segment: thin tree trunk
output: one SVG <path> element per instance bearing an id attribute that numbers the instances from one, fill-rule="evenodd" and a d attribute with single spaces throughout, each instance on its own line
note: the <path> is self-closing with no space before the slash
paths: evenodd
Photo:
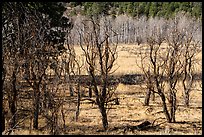
<path id="1" fill-rule="evenodd" d="M 2 75 L 1 86 L 2 84 L 1 89 L 1 93 L 2 93 L 1 97 L 2 109 L 2 113 L 1 122 L 2 132 L 5 131 L 5 112 L 3 102 L 4 95 L 3 97 L 4 93 L 3 91 L 5 91 L 3 89 L 4 83 L 6 72 L 4 68 L 3 69 L 3 64 L 2 66 Z"/>
<path id="2" fill-rule="evenodd" d="M 172 123 L 176 122 L 175 118 L 176 106 L 176 93 L 172 91 L 171 97 L 172 95 L 171 99 L 172 97 L 171 108 L 171 112 L 170 110 L 171 117 L 170 115 L 171 119 L 171 122 L 174 122 Z"/>
<path id="3" fill-rule="evenodd" d="M 5 130 L 5 112 L 3 108 L 2 109 L 2 115 L 1 119 L 2 123 L 1 121 L 2 132 L 6 131 Z"/>
<path id="4" fill-rule="evenodd" d="M 63 130 L 65 131 L 66 126 L 65 115 L 63 109 L 63 104 L 61 110 L 61 111 L 63 122 Z"/>
<path id="5" fill-rule="evenodd" d="M 184 93 L 184 105 L 187 107 L 191 106 L 190 105 L 189 96 L 189 92 L 185 90 Z"/>
<path id="6" fill-rule="evenodd" d="M 163 107 L 163 111 L 168 122 L 171 123 L 171 118 L 169 113 L 167 107 L 164 94 L 162 93 L 159 94 L 162 100 Z"/>
<path id="7" fill-rule="evenodd" d="M 13 89 L 12 92 L 14 93 L 11 93 L 12 97 L 11 95 L 10 105 L 10 109 L 12 117 L 10 125 L 12 129 L 15 125 L 16 121 L 16 106 L 17 96 L 16 81 L 16 74 L 15 73 L 17 72 L 13 72 L 12 79 L 12 85 Z"/>
<path id="8" fill-rule="evenodd" d="M 155 101 L 155 93 L 153 91 L 151 95 L 152 95 L 152 101 Z"/>
<path id="9" fill-rule="evenodd" d="M 92 86 L 90 84 L 89 89 L 89 98 L 92 98 Z"/>
<path id="10" fill-rule="evenodd" d="M 150 89 L 147 89 L 147 90 L 144 103 L 145 106 L 149 106 L 149 102 L 151 93 Z"/>
<path id="11" fill-rule="evenodd" d="M 76 119 L 74 120 L 78 121 L 79 114 L 80 110 L 80 102 L 81 98 L 80 93 L 81 95 L 80 91 L 80 87 L 79 82 L 77 86 L 79 86 L 77 88 L 78 92 L 77 97 L 77 104 L 76 115 Z"/>
<path id="12" fill-rule="evenodd" d="M 38 124 L 39 110 L 39 105 L 40 91 L 39 90 L 35 88 L 34 91 L 35 89 L 34 94 L 34 114 L 33 123 L 33 127 L 34 129 L 38 129 Z"/>
<path id="13" fill-rule="evenodd" d="M 71 84 L 69 84 L 70 96 L 73 96 L 74 91 L 73 93 L 73 88 Z"/>

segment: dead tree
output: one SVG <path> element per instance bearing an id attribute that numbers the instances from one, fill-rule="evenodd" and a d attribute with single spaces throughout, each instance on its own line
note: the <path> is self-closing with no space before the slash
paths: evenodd
<path id="1" fill-rule="evenodd" d="M 29 83 L 30 87 L 32 87 L 33 91 L 33 127 L 34 129 L 38 129 L 38 124 L 39 108 L 39 104 L 41 93 L 40 87 L 42 83 L 43 78 L 45 75 L 46 70 L 48 66 L 49 58 L 48 56 L 44 56 L 43 49 L 45 53 L 46 51 L 45 46 L 46 48 L 46 44 L 44 41 L 44 37 L 43 33 L 47 29 L 45 28 L 41 28 L 40 30 L 40 23 L 38 24 L 28 26 L 30 31 L 26 30 L 31 33 L 29 34 L 32 36 L 31 40 L 30 40 L 26 42 L 27 45 L 26 54 L 24 54 L 24 61 L 25 59 L 24 68 L 25 71 L 24 76 L 25 80 Z M 32 19 L 35 19 L 31 17 L 26 20 L 32 22 Z M 45 29 L 44 31 L 41 30 L 44 29 Z M 44 48 L 44 49 L 42 48 L 43 46 Z"/>
<path id="2" fill-rule="evenodd" d="M 158 60 L 157 58 L 160 58 L 159 55 L 162 48 L 161 45 L 164 42 L 166 34 L 165 35 L 166 27 L 166 23 L 164 20 L 160 19 L 161 20 L 151 18 L 147 21 L 143 21 L 143 25 L 142 22 L 138 27 L 139 30 L 143 29 L 144 32 L 140 34 L 146 39 L 147 46 L 142 45 L 138 48 L 141 50 L 134 52 L 134 53 L 138 55 L 140 58 L 140 62 L 136 62 L 138 67 L 141 69 L 144 74 L 146 91 L 146 97 L 145 95 L 144 105 L 149 105 L 149 103 L 151 95 L 152 95 L 152 100 L 156 99 L 155 98 L 155 88 L 154 77 L 153 73 L 155 73 L 158 78 L 160 74 L 158 73 L 164 73 L 162 72 L 153 71 L 156 70 L 160 69 L 161 66 L 158 65 L 162 65 Z M 147 63 L 145 66 L 144 63 L 147 62 Z M 142 34 L 145 33 L 147 34 Z"/>
<path id="3" fill-rule="evenodd" d="M 164 113 L 168 122 L 175 122 L 175 114 L 177 105 L 176 102 L 176 86 L 181 75 L 182 64 L 180 60 L 181 52 L 180 53 L 180 48 L 183 36 L 182 34 L 178 33 L 178 32 L 174 27 L 173 29 L 169 27 L 171 31 L 170 35 L 171 36 L 162 34 L 163 31 L 159 31 L 161 30 L 161 26 L 155 26 L 157 25 L 152 26 L 148 26 L 150 31 L 148 34 L 147 39 L 147 44 L 146 53 L 142 54 L 140 51 L 141 60 L 141 64 L 140 65 L 144 74 L 145 74 L 148 83 L 151 80 L 154 88 L 151 88 L 151 89 L 153 93 L 157 93 L 160 97 L 162 102 L 163 110 Z M 164 48 L 162 44 L 165 41 L 167 41 L 167 47 Z M 170 104 L 169 110 L 168 111 L 167 102 L 167 98 Z M 165 87 L 169 87 L 167 91 Z M 170 42 L 171 39 L 174 42 Z"/>
<path id="4" fill-rule="evenodd" d="M 184 105 L 187 107 L 189 107 L 190 103 L 190 93 L 192 90 L 194 79 L 194 74 L 195 74 L 194 70 L 195 64 L 199 61 L 197 61 L 195 56 L 200 52 L 199 47 L 200 49 L 200 44 L 201 40 L 196 38 L 196 33 L 198 33 L 199 26 L 197 22 L 192 19 L 186 18 L 187 17 L 183 17 L 179 20 L 182 20 L 184 23 L 183 28 L 183 32 L 185 35 L 182 45 L 183 45 L 183 50 L 182 54 L 183 62 L 181 63 L 185 64 L 183 66 L 182 81 L 183 89 Z"/>
<path id="5" fill-rule="evenodd" d="M 81 41 L 80 45 L 85 55 L 86 61 L 86 62 L 89 68 L 88 74 L 91 76 L 93 89 L 98 107 L 101 113 L 103 126 L 105 130 L 108 128 L 108 122 L 106 110 L 107 109 L 105 105 L 107 101 L 108 95 L 108 76 L 109 76 L 117 56 L 116 50 L 117 46 L 117 44 L 118 43 L 114 44 L 109 43 L 109 32 L 112 31 L 111 28 L 110 24 L 107 24 L 106 19 L 102 20 L 100 24 L 98 20 L 91 18 L 86 20 L 85 20 L 81 23 L 83 23 L 83 28 L 79 28 L 82 29 L 78 31 L 79 35 L 80 35 Z M 98 85 L 97 79 L 95 78 L 99 77 L 100 85 Z M 98 36 L 102 35 L 102 37 Z"/>
<path id="6" fill-rule="evenodd" d="M 2 44 L 3 55 L 3 59 L 2 62 L 3 66 L 2 88 L 3 86 L 2 93 L 2 102 L 5 98 L 4 96 L 7 95 L 8 103 L 9 104 L 8 109 L 9 109 L 11 114 L 10 125 L 10 127 L 7 127 L 12 129 L 16 124 L 17 122 L 16 116 L 17 114 L 17 102 L 19 82 L 19 71 L 21 64 L 20 60 L 21 58 L 21 54 L 20 52 L 23 47 L 22 43 L 23 43 L 21 32 L 21 29 L 19 29 L 23 26 L 22 19 L 22 14 L 21 14 L 19 9 L 21 8 L 16 8 L 14 3 L 5 3 L 4 5 L 2 25 L 2 40 L 3 46 Z M 4 112 L 6 108 L 4 108 L 8 106 L 3 106 L 3 112 Z M 14 11 L 10 14 L 7 14 L 11 12 L 11 8 Z M 5 123 L 1 123 L 4 124 L 1 126 L 5 127 Z M 5 119 L 1 120 L 5 122 Z M 8 87 L 6 86 L 11 85 Z M 5 116 L 2 117 L 5 118 Z"/>

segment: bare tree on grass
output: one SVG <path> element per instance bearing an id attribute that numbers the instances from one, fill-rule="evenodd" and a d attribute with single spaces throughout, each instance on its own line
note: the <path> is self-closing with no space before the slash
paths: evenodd
<path id="1" fill-rule="evenodd" d="M 181 54 L 180 48 L 183 36 L 181 33 L 179 33 L 177 29 L 169 29 L 173 32 L 170 32 L 171 36 L 169 36 L 162 34 L 161 27 L 152 26 L 154 27 L 149 29 L 152 31 L 148 33 L 150 34 L 147 38 L 147 51 L 144 55 L 140 53 L 141 59 L 141 66 L 142 70 L 145 75 L 147 81 L 147 85 L 150 85 L 149 92 L 150 90 L 154 93 L 157 93 L 160 97 L 162 102 L 163 110 L 164 113 L 168 122 L 175 122 L 175 114 L 177 105 L 176 102 L 176 86 L 181 74 L 182 65 L 180 60 Z M 162 43 L 167 40 L 167 47 L 165 48 L 162 47 Z M 168 108 L 167 102 L 167 98 L 170 104 L 169 110 Z M 149 82 L 154 81 L 151 83 Z M 171 42 L 169 41 L 172 40 Z"/>
<path id="2" fill-rule="evenodd" d="M 162 59 L 158 60 L 157 58 L 161 58 L 161 50 L 163 49 L 162 44 L 164 42 L 166 34 L 166 24 L 165 20 L 156 18 L 151 18 L 147 21 L 143 21 L 143 24 L 138 26 L 139 31 L 140 30 L 142 29 L 143 31 L 143 33 L 141 33 L 142 37 L 144 37 L 146 44 L 144 45 L 138 45 L 139 47 L 139 52 L 137 47 L 136 49 L 137 51 L 133 53 L 139 56 L 140 60 L 140 62 L 136 61 L 137 65 L 142 71 L 144 74 L 146 90 L 146 94 L 144 102 L 144 105 L 148 106 L 149 104 L 150 98 L 152 94 L 152 99 L 154 102 L 155 98 L 155 91 L 154 93 L 155 87 L 153 72 L 154 74 L 159 77 L 160 74 L 158 73 L 162 73 L 163 75 L 163 72 L 158 71 L 158 72 L 153 69 L 155 66 L 155 70 L 161 70 L 160 68 L 161 66 L 159 65 L 163 65 L 162 62 L 159 61 Z M 162 80 L 158 80 L 161 81 L 162 83 Z"/>
<path id="3" fill-rule="evenodd" d="M 97 104 L 101 114 L 102 118 L 103 127 L 105 130 L 108 128 L 108 124 L 106 103 L 108 100 L 110 94 L 108 91 L 108 87 L 112 85 L 109 83 L 108 78 L 117 56 L 116 50 L 117 46 L 117 44 L 118 43 L 114 44 L 109 43 L 109 32 L 112 31 L 111 28 L 110 24 L 105 24 L 107 23 L 105 19 L 100 23 L 99 22 L 99 21 L 93 18 L 88 19 L 82 22 L 84 26 L 82 31 L 78 31 L 79 35 L 80 35 L 81 41 L 80 45 L 85 55 L 86 59 L 86 63 L 87 63 L 89 68 L 87 73 L 91 76 L 93 89 L 96 99 L 96 104 Z M 100 37 L 98 36 L 103 35 Z"/>
<path id="4" fill-rule="evenodd" d="M 180 28 L 181 27 L 183 28 L 183 32 L 185 35 L 182 45 L 183 45 L 182 50 L 182 55 L 183 61 L 182 59 L 183 66 L 182 81 L 183 89 L 184 105 L 187 107 L 189 107 L 190 103 L 190 93 L 192 90 L 193 85 L 195 77 L 195 66 L 197 62 L 198 64 L 198 60 L 196 60 L 196 54 L 197 56 L 200 51 L 199 47 L 200 49 L 201 40 L 197 38 L 199 34 L 198 35 L 199 23 L 195 21 L 197 20 L 186 18 L 188 17 L 183 16 L 180 20 L 181 22 Z"/>

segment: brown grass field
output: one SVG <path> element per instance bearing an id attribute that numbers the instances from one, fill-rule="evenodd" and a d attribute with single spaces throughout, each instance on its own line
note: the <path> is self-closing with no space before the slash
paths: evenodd
<path id="1" fill-rule="evenodd" d="M 177 93 L 178 101 L 177 99 L 178 107 L 176 113 L 176 123 L 167 123 L 165 117 L 163 113 L 161 113 L 162 109 L 160 97 L 157 94 L 155 101 L 150 100 L 150 106 L 144 106 L 143 104 L 146 90 L 144 89 L 144 85 L 129 85 L 119 84 L 116 90 L 117 96 L 119 97 L 120 105 L 112 105 L 108 112 L 109 129 L 105 132 L 101 131 L 102 129 L 102 124 L 99 110 L 95 104 L 91 104 L 85 101 L 83 101 L 80 107 L 80 112 L 79 119 L 76 123 L 75 119 L 75 113 L 76 107 L 75 103 L 67 104 L 65 108 L 66 120 L 66 130 L 63 134 L 80 135 L 78 134 L 87 135 L 123 135 L 125 134 L 130 135 L 134 134 L 139 135 L 192 135 L 202 134 L 202 79 L 195 82 L 193 90 L 190 96 L 190 108 L 183 107 L 182 88 L 180 82 L 177 88 L 178 92 Z M 132 48 L 136 45 L 118 45 L 118 58 L 114 67 L 118 69 L 113 73 L 118 75 L 127 74 L 132 74 L 141 73 L 136 64 L 136 59 L 138 59 L 136 55 L 130 53 L 126 50 L 133 51 Z M 160 118 L 156 122 L 161 124 L 158 128 L 140 131 L 135 129 L 135 132 L 128 131 L 124 133 L 122 129 L 111 131 L 114 127 L 120 127 L 128 125 L 137 125 L 141 123 L 146 120 L 153 122 L 156 118 Z M 33 134 L 37 135 L 44 134 L 50 134 L 46 131 L 30 131 L 25 128 L 19 128 L 19 130 L 16 130 L 14 134 Z M 197 64 L 196 71 L 200 74 L 202 71 L 201 63 L 202 59 L 202 52 L 196 57 L 200 60 L 200 64 Z M 40 119 L 39 127 L 43 129 L 43 127 L 45 124 L 44 119 Z M 29 127 L 29 118 L 23 122 L 24 127 Z M 76 47 L 76 52 L 82 55 L 82 53 L 79 47 Z M 69 95 L 69 91 L 67 91 L 67 96 Z"/>

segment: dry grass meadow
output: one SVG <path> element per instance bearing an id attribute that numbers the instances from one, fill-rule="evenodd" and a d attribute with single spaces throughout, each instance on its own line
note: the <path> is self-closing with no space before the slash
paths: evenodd
<path id="1" fill-rule="evenodd" d="M 202 79 L 195 82 L 193 90 L 190 96 L 190 108 L 183 107 L 182 86 L 179 85 L 177 88 L 178 106 L 176 113 L 176 123 L 167 123 L 164 114 L 160 111 L 162 111 L 161 101 L 159 96 L 157 94 L 155 101 L 150 100 L 150 106 L 144 106 L 143 104 L 145 96 L 145 92 L 144 85 L 129 85 L 119 84 L 116 90 L 117 96 L 119 97 L 120 105 L 112 105 L 108 112 L 109 129 L 105 132 L 101 131 L 102 129 L 102 124 L 99 110 L 96 105 L 83 101 L 80 107 L 80 112 L 79 119 L 76 123 L 75 118 L 76 103 L 68 103 L 64 109 L 66 116 L 66 130 L 63 134 L 80 135 L 78 134 L 89 135 L 111 135 L 115 134 L 120 135 L 126 134 L 130 135 L 134 134 L 139 135 L 175 135 L 179 134 L 184 135 L 189 135 L 202 134 Z M 117 69 L 114 73 L 115 75 L 130 74 L 136 74 L 141 72 L 137 67 L 136 62 L 137 56 L 127 51 L 135 51 L 131 48 L 135 47 L 135 45 L 119 45 L 118 50 L 118 58 L 114 67 Z M 122 129 L 111 131 L 114 127 L 120 127 L 128 125 L 137 125 L 141 123 L 146 120 L 152 122 L 158 118 L 156 122 L 161 124 L 158 128 L 140 131 L 135 129 L 135 132 L 128 131 L 124 133 Z M 45 123 L 43 119 L 40 119 L 39 127 L 42 129 L 42 131 L 30 131 L 25 128 L 20 129 L 15 131 L 15 134 L 49 134 L 48 132 L 43 130 L 43 129 Z M 202 57 L 202 52 L 196 57 L 200 60 L 200 64 L 197 64 L 196 71 L 200 73 L 202 72 L 202 63 L 201 65 Z M 29 119 L 23 122 L 24 127 L 29 127 Z M 76 47 L 76 53 L 82 54 L 80 47 Z M 69 95 L 69 91 L 67 91 L 67 96 Z"/>

